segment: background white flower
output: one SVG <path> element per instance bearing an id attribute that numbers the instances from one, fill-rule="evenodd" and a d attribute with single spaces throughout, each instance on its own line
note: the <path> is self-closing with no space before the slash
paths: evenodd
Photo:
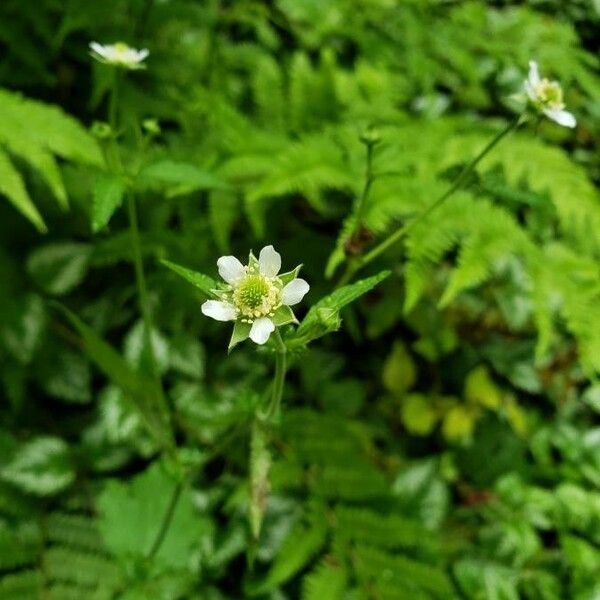
<path id="1" fill-rule="evenodd" d="M 571 128 L 575 127 L 576 120 L 573 114 L 565 110 L 565 105 L 563 101 L 563 93 L 560 84 L 556 81 L 551 81 L 546 78 L 540 78 L 538 67 L 536 61 L 530 61 L 528 78 L 524 81 L 524 90 L 530 103 L 536 111 L 543 114 L 560 125 Z"/>
<path id="2" fill-rule="evenodd" d="M 97 60 L 106 64 L 123 67 L 129 69 L 141 69 L 146 67 L 142 63 L 149 54 L 147 49 L 138 50 L 130 47 L 121 41 L 111 45 L 103 45 L 93 41 L 89 45 L 91 50 L 91 55 Z"/>
<path id="3" fill-rule="evenodd" d="M 230 348 L 248 337 L 258 344 L 266 344 L 274 328 L 297 321 L 290 307 L 298 304 L 309 290 L 309 284 L 303 279 L 297 277 L 300 267 L 283 274 L 279 274 L 281 267 L 281 255 L 270 245 L 261 249 L 258 260 L 251 252 L 247 267 L 233 256 L 221 256 L 217 262 L 219 274 L 227 285 L 214 291 L 220 300 L 209 300 L 203 303 L 201 309 L 204 315 L 219 321 L 235 321 L 234 331 Z"/>

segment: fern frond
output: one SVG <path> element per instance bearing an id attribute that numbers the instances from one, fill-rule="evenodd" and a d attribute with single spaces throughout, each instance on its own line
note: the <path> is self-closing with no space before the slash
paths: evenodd
<path id="1" fill-rule="evenodd" d="M 377 590 L 377 597 L 395 599 L 421 598 L 426 599 L 436 598 L 441 600 L 455 597 L 455 593 L 449 578 L 443 570 L 426 563 L 420 562 L 398 554 L 393 555 L 370 547 L 361 545 L 354 548 L 352 553 L 353 561 L 358 579 L 368 588 Z"/>
<path id="2" fill-rule="evenodd" d="M 94 520 L 90 517 L 82 515 L 54 512 L 49 515 L 46 524 L 46 537 L 49 542 L 63 545 L 89 551 L 96 553 L 100 553 L 104 551 L 104 545 L 98 531 Z"/>
<path id="3" fill-rule="evenodd" d="M 336 564 L 335 560 L 329 557 L 325 557 L 313 570 L 304 577 L 302 587 L 302 600 L 342 600 L 345 590 L 347 578 L 347 571 L 341 566 Z"/>
<path id="4" fill-rule="evenodd" d="M 434 548 L 438 546 L 435 536 L 417 521 L 407 519 L 399 515 L 393 514 L 381 514 L 368 509 L 341 506 L 336 509 L 336 528 L 339 532 L 340 537 L 370 546 L 389 549 L 396 548 L 419 548 L 425 550 Z"/>
<path id="5" fill-rule="evenodd" d="M 2 117 L 0 124 L 0 146 L 30 165 L 42 176 L 60 205 L 65 209 L 68 205 L 66 192 L 55 157 L 86 165 L 101 166 L 104 162 L 98 145 L 93 137 L 73 118 L 62 112 L 59 108 L 26 98 L 6 90 L 0 90 L 0 113 Z M 0 192 L 4 193 L 19 210 L 39 229 L 43 231 L 45 227 L 41 217 L 35 208 L 20 178 L 12 166 L 7 154 L 0 151 L 0 179 L 5 181 L 0 186 Z"/>
<path id="6" fill-rule="evenodd" d="M 41 573 L 35 569 L 30 571 L 24 571 L 17 573 L 0 576 L 0 600 L 38 600 L 41 596 L 43 580 Z"/>

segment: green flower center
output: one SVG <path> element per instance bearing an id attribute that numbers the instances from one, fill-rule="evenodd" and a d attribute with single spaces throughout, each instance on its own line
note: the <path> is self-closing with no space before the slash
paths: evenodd
<path id="1" fill-rule="evenodd" d="M 250 273 L 244 277 L 233 291 L 233 303 L 244 318 L 250 322 L 254 319 L 266 316 L 272 316 L 274 311 L 280 304 L 280 289 L 273 281 L 260 274 Z"/>
<path id="2" fill-rule="evenodd" d="M 560 109 L 564 108 L 562 87 L 555 81 L 550 81 L 547 79 L 543 79 L 537 86 L 535 92 L 540 103 L 545 107 L 556 109 Z"/>
<path id="3" fill-rule="evenodd" d="M 269 284 L 265 278 L 259 275 L 252 275 L 245 278 L 241 283 L 236 291 L 237 296 L 241 304 L 244 304 L 246 307 L 254 309 L 261 305 L 265 296 L 268 295 L 270 288 Z"/>

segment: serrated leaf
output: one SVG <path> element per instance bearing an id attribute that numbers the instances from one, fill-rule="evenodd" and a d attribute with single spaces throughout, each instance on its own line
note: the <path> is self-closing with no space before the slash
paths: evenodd
<path id="1" fill-rule="evenodd" d="M 0 468 L 0 479 L 10 483 L 26 492 L 41 496 L 53 495 L 62 491 L 74 481 L 75 475 L 70 458 L 68 445 L 59 438 L 49 436 L 36 438 L 21 446 L 5 465 Z"/>
<path id="2" fill-rule="evenodd" d="M 217 286 L 217 282 L 208 276 L 203 274 L 186 268 L 166 260 L 161 260 L 161 263 L 185 279 L 190 283 L 199 289 L 207 296 L 210 298 L 217 298 L 213 291 Z"/>
<path id="3" fill-rule="evenodd" d="M 328 333 L 337 329 L 340 323 L 339 311 L 372 289 L 379 283 L 389 276 L 391 272 L 387 270 L 370 277 L 342 287 L 336 290 L 331 294 L 321 299 L 317 304 L 313 305 L 295 333 L 288 342 L 292 346 L 301 346 Z"/>
<path id="4" fill-rule="evenodd" d="M 94 181 L 93 188 L 92 207 L 91 211 L 92 229 L 94 232 L 98 232 L 108 224 L 115 210 L 121 206 L 124 196 L 126 187 L 124 179 L 120 176 L 108 173 L 100 173 Z"/>
<path id="5" fill-rule="evenodd" d="M 60 296 L 69 292 L 79 284 L 86 275 L 92 250 L 90 245 L 85 244 L 66 242 L 58 242 L 36 248 L 30 255 L 27 262 L 27 270 L 32 277 L 43 290 L 49 294 Z"/>

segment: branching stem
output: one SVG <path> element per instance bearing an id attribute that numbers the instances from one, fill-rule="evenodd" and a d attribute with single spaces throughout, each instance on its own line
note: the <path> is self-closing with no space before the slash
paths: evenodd
<path id="1" fill-rule="evenodd" d="M 464 168 L 449 188 L 436 200 L 413 220 L 399 227 L 395 231 L 364 255 L 348 262 L 346 269 L 338 283 L 338 287 L 346 284 L 365 266 L 374 260 L 404 237 L 419 223 L 421 222 L 446 201 L 462 186 L 482 159 L 507 135 L 514 130 L 523 122 L 520 116 L 512 121 L 489 142 Z"/>

